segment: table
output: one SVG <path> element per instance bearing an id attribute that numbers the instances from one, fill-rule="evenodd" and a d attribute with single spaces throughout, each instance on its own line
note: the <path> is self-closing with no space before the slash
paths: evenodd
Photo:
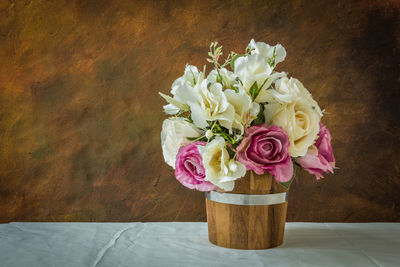
<path id="1" fill-rule="evenodd" d="M 196 222 L 185 223 L 179 222 L 170 223 L 18 223 L 0 224 L 0 266 L 170 266 L 324 266 L 400 266 L 400 223 L 287 223 L 284 244 L 277 248 L 266 250 L 251 251 L 221 248 L 211 244 L 208 240 L 206 223 Z"/>

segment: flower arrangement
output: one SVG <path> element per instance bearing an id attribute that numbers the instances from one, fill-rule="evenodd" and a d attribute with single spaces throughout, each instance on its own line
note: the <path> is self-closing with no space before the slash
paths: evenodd
<path id="1" fill-rule="evenodd" d="M 286 58 L 286 50 L 279 44 L 273 46 L 252 40 L 243 54 L 230 53 L 221 64 L 222 48 L 217 42 L 211 43 L 207 61 L 213 64 L 213 69 L 206 76 L 206 66 L 201 72 L 195 66 L 187 65 L 183 76 L 173 82 L 170 96 L 159 93 L 170 104 L 164 105 L 164 111 L 172 116 L 163 122 L 161 138 L 164 159 L 166 163 L 175 169 L 175 177 L 183 186 L 201 191 L 221 190 L 228 191 L 233 190 L 235 181 L 245 175 L 247 171 L 251 170 L 260 175 L 266 172 L 271 173 L 280 184 L 289 187 L 295 175 L 294 166 L 298 165 L 320 179 L 324 173 L 333 172 L 335 161 L 332 149 L 330 132 L 320 121 L 323 113 L 315 100 L 299 80 L 287 76 L 287 73 L 275 71 L 275 66 Z"/>

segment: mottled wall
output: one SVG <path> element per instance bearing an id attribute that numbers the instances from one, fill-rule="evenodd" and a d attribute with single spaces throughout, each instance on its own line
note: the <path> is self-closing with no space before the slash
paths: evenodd
<path id="1" fill-rule="evenodd" d="M 163 162 L 160 144 L 161 124 L 165 116 L 162 112 L 163 101 L 156 92 L 168 92 L 174 79 L 181 75 L 187 62 L 201 67 L 205 62 L 209 44 L 213 39 L 222 42 L 226 50 L 242 51 L 251 38 L 274 44 L 279 42 L 285 46 L 288 57 L 279 67 L 302 81 L 326 111 L 323 121 L 331 130 L 339 170 L 319 182 L 302 171 L 290 190 L 288 221 L 400 221 L 399 108 L 399 50 L 400 34 L 399 19 L 400 3 L 396 1 L 186 1 L 39 1 L 0 1 L 0 221 L 191 221 L 206 220 L 203 193 L 187 190 L 174 179 L 173 171 Z"/>

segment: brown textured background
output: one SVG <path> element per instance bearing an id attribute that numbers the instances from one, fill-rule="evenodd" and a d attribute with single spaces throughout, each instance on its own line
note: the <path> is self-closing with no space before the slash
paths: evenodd
<path id="1" fill-rule="evenodd" d="M 174 178 L 173 171 L 163 162 L 160 144 L 161 125 L 165 116 L 162 112 L 163 101 L 156 92 L 169 92 L 172 81 L 182 74 L 187 61 L 200 67 L 205 63 L 209 43 L 215 39 L 223 44 L 225 51 L 242 51 L 251 38 L 273 44 L 280 42 L 287 50 L 287 60 L 278 67 L 301 80 L 328 113 L 322 120 L 331 130 L 339 171 L 318 182 L 304 171 L 299 174 L 290 191 L 288 221 L 400 221 L 399 63 L 400 31 L 399 23 L 400 1 L 394 1 L 148 1 L 0 1 L 0 221 L 205 221 L 204 194 L 183 188 Z"/>

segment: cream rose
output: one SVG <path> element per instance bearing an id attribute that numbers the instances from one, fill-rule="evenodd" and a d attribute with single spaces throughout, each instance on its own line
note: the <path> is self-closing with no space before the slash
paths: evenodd
<path id="1" fill-rule="evenodd" d="M 234 181 L 239 178 L 243 177 L 246 173 L 246 167 L 242 164 L 234 160 L 229 158 L 228 152 L 225 148 L 225 141 L 222 137 L 218 136 L 213 140 L 205 146 L 198 146 L 198 149 L 202 157 L 206 175 L 205 181 L 208 181 L 222 189 L 226 191 L 231 191 L 234 187 Z"/>
<path id="2" fill-rule="evenodd" d="M 319 124 L 321 117 L 320 113 L 305 99 L 297 99 L 296 101 L 289 103 L 282 104 L 280 103 L 273 103 L 265 105 L 264 113 L 267 125 L 273 124 L 281 127 L 288 133 L 290 144 L 288 151 L 292 157 L 304 156 L 307 152 L 308 147 L 312 145 L 317 137 L 319 130 Z"/>
<path id="3" fill-rule="evenodd" d="M 322 116 L 321 110 L 317 102 L 313 98 L 311 94 L 297 78 L 291 78 L 284 77 L 275 81 L 275 88 L 270 89 L 265 91 L 265 93 L 259 96 L 258 99 L 261 102 L 275 103 L 279 103 L 283 104 L 296 102 L 300 99 L 302 99 L 309 103 L 313 108 L 318 113 Z"/>
<path id="4" fill-rule="evenodd" d="M 185 144 L 190 143 L 187 137 L 198 137 L 202 135 L 202 132 L 184 119 L 182 118 L 172 118 L 164 120 L 162 127 L 161 136 L 161 142 L 163 154 L 166 163 L 175 169 L 175 164 L 176 156 L 180 147 Z"/>

